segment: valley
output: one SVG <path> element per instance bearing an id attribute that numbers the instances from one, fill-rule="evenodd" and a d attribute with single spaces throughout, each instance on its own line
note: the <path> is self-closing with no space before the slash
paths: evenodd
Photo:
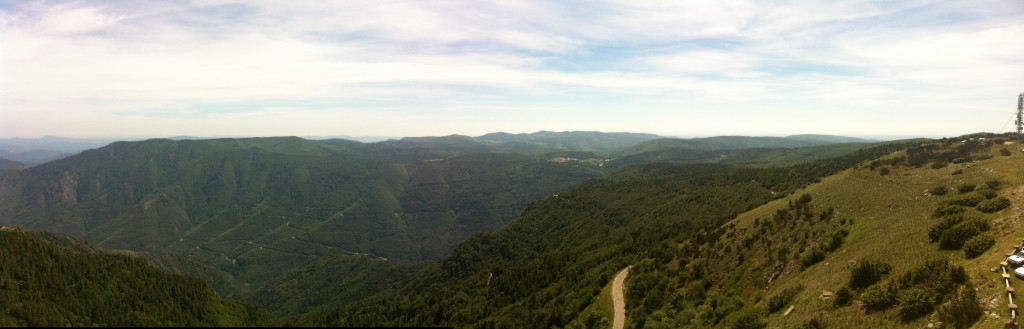
<path id="1" fill-rule="evenodd" d="M 2 224 L 77 236 L 104 250 L 129 250 L 166 270 L 204 278 L 223 296 L 255 303 L 290 325 L 369 326 L 548 327 L 582 328 L 601 324 L 634 328 L 801 327 L 845 328 L 857 322 L 884 327 L 917 327 L 944 321 L 943 308 L 962 286 L 977 287 L 977 299 L 987 315 L 971 320 L 976 327 L 994 327 L 1007 318 L 998 274 L 991 271 L 1019 237 L 1022 155 L 1005 137 L 992 135 L 989 143 L 961 143 L 946 139 L 867 143 L 845 139 L 725 138 L 635 141 L 635 135 L 537 133 L 542 136 L 437 137 L 366 144 L 341 140 L 313 141 L 291 138 L 121 142 L 50 163 L 3 172 Z M 865 304 L 868 292 L 889 284 L 892 294 L 903 296 L 902 273 L 914 272 L 925 263 L 965 273 L 951 288 L 935 291 L 916 289 L 931 301 L 923 307 L 928 317 L 906 317 L 899 301 L 880 309 Z M 997 241 L 972 258 L 929 241 L 930 231 L 947 217 L 934 217 L 935 208 L 974 203 L 955 218 L 969 218 Z M 889 273 L 869 289 L 845 287 L 852 266 L 861 262 L 887 264 Z M 1011 199 L 1009 209 L 976 211 L 975 204 Z M 623 136 L 622 147 L 599 149 L 593 144 Z M 837 305 L 837 293 L 851 300 Z"/>

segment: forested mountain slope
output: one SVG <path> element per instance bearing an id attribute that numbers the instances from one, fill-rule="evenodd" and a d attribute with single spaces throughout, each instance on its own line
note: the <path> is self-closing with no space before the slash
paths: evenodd
<path id="1" fill-rule="evenodd" d="M 705 239 L 724 223 L 739 214 L 817 180 L 863 162 L 906 147 L 902 145 L 884 145 L 837 158 L 787 168 L 745 169 L 712 164 L 696 165 L 652 165 L 631 167 L 601 180 L 589 182 L 573 190 L 548 197 L 531 205 L 518 219 L 502 230 L 471 237 L 440 262 L 427 266 L 409 279 L 398 280 L 382 293 L 362 297 L 361 301 L 326 307 L 297 320 L 299 324 L 339 325 L 454 325 L 458 327 L 555 327 L 583 325 L 579 317 L 614 273 L 630 263 L 643 264 L 647 258 L 671 258 L 676 243 L 693 239 Z M 660 305 L 665 298 L 653 298 L 645 304 L 652 307 Z M 639 294 L 653 293 L 654 286 L 636 289 Z M 298 299 L 309 294 L 293 293 Z"/>
<path id="2" fill-rule="evenodd" d="M 537 202 L 503 230 L 471 237 L 441 262 L 364 281 L 383 293 L 361 293 L 346 303 L 331 303 L 292 321 L 298 324 L 339 325 L 453 325 L 457 327 L 580 327 L 602 322 L 591 306 L 617 270 L 634 265 L 627 283 L 628 326 L 637 328 L 786 327 L 921 327 L 938 320 L 950 326 L 998 327 L 1007 314 L 999 275 L 989 271 L 1019 238 L 1018 191 L 1024 171 L 1016 144 L 939 141 L 878 145 L 846 156 L 786 168 L 743 169 L 710 164 L 637 166 Z M 982 319 L 983 311 L 996 312 Z"/>
<path id="3" fill-rule="evenodd" d="M 0 227 L 0 322 L 0 326 L 245 326 L 274 325 L 278 322 L 271 314 L 252 305 L 220 298 L 208 284 L 199 279 L 164 272 L 152 266 L 145 260 L 133 256 L 100 251 L 75 238 L 44 233 L 30 233 L 11 227 Z"/>
<path id="4" fill-rule="evenodd" d="M 681 271 L 679 253 L 698 255 L 715 248 L 680 249 L 717 241 L 724 233 L 722 224 L 771 200 L 784 198 L 797 189 L 854 166 L 863 166 L 921 143 L 847 144 L 800 148 L 734 150 L 717 164 L 669 165 L 613 165 L 592 146 L 612 137 L 584 133 L 576 143 L 540 133 L 528 135 L 495 134 L 479 137 L 454 136 L 406 139 L 367 144 L 343 140 L 310 141 L 297 138 L 278 138 L 121 142 L 39 166 L 4 173 L 0 187 L 0 219 L 3 223 L 78 235 L 102 247 L 143 251 L 166 268 L 203 276 L 231 295 L 250 300 L 298 324 L 335 325 L 450 325 L 474 327 L 573 327 L 593 324 L 591 303 L 617 270 L 635 264 L 637 286 L 629 286 L 629 322 L 634 326 L 661 323 L 692 326 L 721 326 L 735 321 L 739 310 L 763 308 L 756 296 L 737 304 L 738 297 L 703 296 L 687 309 L 704 311 L 700 322 L 683 322 L 662 310 L 667 303 L 679 303 L 667 288 L 715 277 L 703 267 L 684 280 L 652 280 Z M 903 159 L 908 167 L 920 167 L 930 162 L 913 157 Z M 964 163 L 963 153 L 944 161 Z M 660 162 L 658 158 L 642 158 L 635 163 Z M 735 287 L 721 284 L 719 291 L 735 291 Z M 851 224 L 837 224 L 839 230 L 852 230 Z M 668 259 L 670 271 L 657 266 Z"/>
<path id="5" fill-rule="evenodd" d="M 257 138 L 192 141 L 154 140 L 139 142 L 120 142 L 71 157 L 4 175 L 0 188 L 0 219 L 5 224 L 80 236 L 101 247 L 178 255 L 229 273 L 243 283 L 258 284 L 303 261 L 330 254 L 345 254 L 387 258 L 391 261 L 414 261 L 439 258 L 472 233 L 497 229 L 516 216 L 531 201 L 603 175 L 602 169 L 594 164 L 550 162 L 546 159 L 509 152 L 476 153 L 463 149 L 421 145 L 365 144 L 343 140 L 311 141 L 295 138 Z"/>
<path id="6" fill-rule="evenodd" d="M 723 136 L 703 138 L 681 139 L 665 138 L 646 141 L 617 151 L 611 165 L 616 168 L 628 165 L 658 162 L 671 163 L 725 163 L 733 165 L 770 167 L 775 166 L 788 166 L 804 162 L 840 156 L 863 148 L 881 144 L 886 142 L 839 136 L 823 135 L 795 135 L 784 137 L 767 137 Z"/>

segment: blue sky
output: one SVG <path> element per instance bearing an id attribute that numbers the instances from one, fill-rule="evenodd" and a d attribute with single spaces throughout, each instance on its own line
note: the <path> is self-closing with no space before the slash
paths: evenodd
<path id="1" fill-rule="evenodd" d="M 1017 94 L 1024 91 L 1024 1 L 533 1 L 235 1 L 34 1 L 0 3 L 0 137 L 64 136 L 68 137 L 251 136 L 417 136 L 575 130 L 642 132 L 684 137 L 724 135 L 778 136 L 807 133 L 865 136 L 938 137 L 1011 130 Z"/>

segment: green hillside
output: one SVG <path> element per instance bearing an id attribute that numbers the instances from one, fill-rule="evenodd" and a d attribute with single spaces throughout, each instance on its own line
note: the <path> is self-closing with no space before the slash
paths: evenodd
<path id="1" fill-rule="evenodd" d="M 617 168 L 629 165 L 657 162 L 674 163 L 725 163 L 733 165 L 765 167 L 794 165 L 799 163 L 845 155 L 878 142 L 848 137 L 824 135 L 795 135 L 784 137 L 765 137 L 723 136 L 704 138 L 680 139 L 657 139 L 639 143 L 634 146 L 622 149 L 614 153 L 615 157 L 610 165 Z"/>
<path id="2" fill-rule="evenodd" d="M 599 154 L 606 154 L 631 147 L 639 143 L 660 138 L 660 136 L 648 134 L 630 133 L 606 133 L 582 131 L 560 132 L 542 131 L 528 134 L 493 133 L 477 137 L 477 140 L 493 143 L 507 143 L 513 145 L 531 146 L 562 151 L 576 151 L 591 152 Z"/>
<path id="3" fill-rule="evenodd" d="M 44 233 L 29 233 L 13 227 L 0 227 L 0 325 L 5 326 L 259 326 L 274 325 L 278 322 L 272 315 L 252 305 L 220 298 L 208 284 L 198 279 L 164 272 L 137 257 L 100 251 L 75 238 Z"/>
<path id="4" fill-rule="evenodd" d="M 589 306 L 614 273 L 629 263 L 642 267 L 656 259 L 672 259 L 674 242 L 706 237 L 717 227 L 741 213 L 819 179 L 864 161 L 900 149 L 900 145 L 887 145 L 825 161 L 818 161 L 791 168 L 744 169 L 719 165 L 660 165 L 634 166 L 601 180 L 587 183 L 576 189 L 551 196 L 533 204 L 518 219 L 502 230 L 471 237 L 440 262 L 425 267 L 407 280 L 396 279 L 384 292 L 347 305 L 329 306 L 298 319 L 298 324 L 337 325 L 451 325 L 459 327 L 563 327 L 577 322 L 581 311 Z M 648 296 L 651 300 L 639 305 L 658 306 L 669 298 L 664 294 L 631 286 L 630 292 Z M 296 293 L 297 299 L 308 294 Z"/>
<path id="5" fill-rule="evenodd" d="M 994 135 L 987 141 L 955 139 L 817 145 L 843 140 L 826 136 L 790 138 L 716 138 L 716 142 L 680 147 L 677 141 L 653 140 L 625 153 L 595 153 L 590 136 L 559 146 L 545 134 L 515 135 L 498 133 L 481 137 L 454 136 L 406 139 L 367 144 L 344 140 L 309 141 L 297 138 L 279 138 L 122 142 L 42 165 L 3 173 L 0 189 L 2 223 L 79 235 L 100 247 L 143 251 L 162 268 L 209 279 L 224 294 L 249 300 L 295 325 L 440 326 L 496 328 L 549 327 L 583 328 L 610 321 L 608 286 L 616 271 L 633 266 L 626 284 L 627 324 L 635 328 L 789 327 L 922 327 L 940 321 L 954 327 L 970 324 L 987 328 L 999 325 L 995 316 L 975 317 L 976 309 L 1006 314 L 998 274 L 989 272 L 1016 241 L 1022 178 L 1020 147 Z"/>
<path id="6" fill-rule="evenodd" d="M 292 137 L 276 138 L 119 142 L 60 160 L 3 175 L 0 188 L 0 223 L 80 236 L 100 247 L 174 255 L 187 259 L 178 265 L 200 264 L 215 271 L 183 271 L 215 280 L 222 292 L 236 292 L 259 285 L 287 271 L 292 266 L 326 255 L 350 255 L 402 262 L 438 259 L 471 234 L 498 229 L 517 216 L 532 201 L 570 188 L 586 180 L 602 176 L 606 172 L 596 164 L 579 162 L 551 162 L 546 154 L 557 150 L 529 153 L 472 142 L 470 147 L 458 146 L 463 137 L 439 138 L 452 143 L 429 140 L 397 141 L 367 144 L 343 140 L 310 141 Z"/>
<path id="7" fill-rule="evenodd" d="M 22 169 L 26 167 L 26 165 L 20 162 L 15 161 L 2 158 L 0 158 L 0 171 L 10 170 L 15 169 Z"/>
<path id="8" fill-rule="evenodd" d="M 940 321 L 955 328 L 966 324 L 990 329 L 1000 325 L 1007 313 L 1005 299 L 998 274 L 990 273 L 1019 235 L 1018 201 L 1022 177 L 1021 156 L 1012 145 L 939 141 L 882 144 L 842 156 L 789 167 L 754 169 L 711 165 L 638 165 L 535 203 L 503 230 L 471 237 L 438 263 L 402 270 L 364 281 L 381 293 L 357 293 L 345 304 L 329 304 L 293 320 L 295 324 L 332 325 L 449 325 L 460 327 L 582 327 L 608 317 L 602 292 L 617 270 L 633 264 L 627 284 L 628 323 L 637 328 L 786 327 L 922 327 Z M 982 242 L 968 251 L 945 245 L 945 236 L 933 242 L 928 232 L 957 231 L 945 222 L 975 229 L 974 233 L 949 233 L 951 239 L 996 238 L 994 247 Z M 861 272 L 879 275 L 857 280 Z M 293 293 L 300 300 L 309 294 Z M 981 318 L 982 311 L 996 312 Z"/>

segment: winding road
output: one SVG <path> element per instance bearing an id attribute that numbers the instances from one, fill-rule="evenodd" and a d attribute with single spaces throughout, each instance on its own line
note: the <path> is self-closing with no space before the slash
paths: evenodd
<path id="1" fill-rule="evenodd" d="M 625 322 L 625 307 L 623 287 L 625 279 L 628 275 L 629 270 L 632 266 L 628 266 L 621 270 L 615 277 L 613 281 L 612 292 L 614 312 L 613 329 L 623 329 Z"/>

